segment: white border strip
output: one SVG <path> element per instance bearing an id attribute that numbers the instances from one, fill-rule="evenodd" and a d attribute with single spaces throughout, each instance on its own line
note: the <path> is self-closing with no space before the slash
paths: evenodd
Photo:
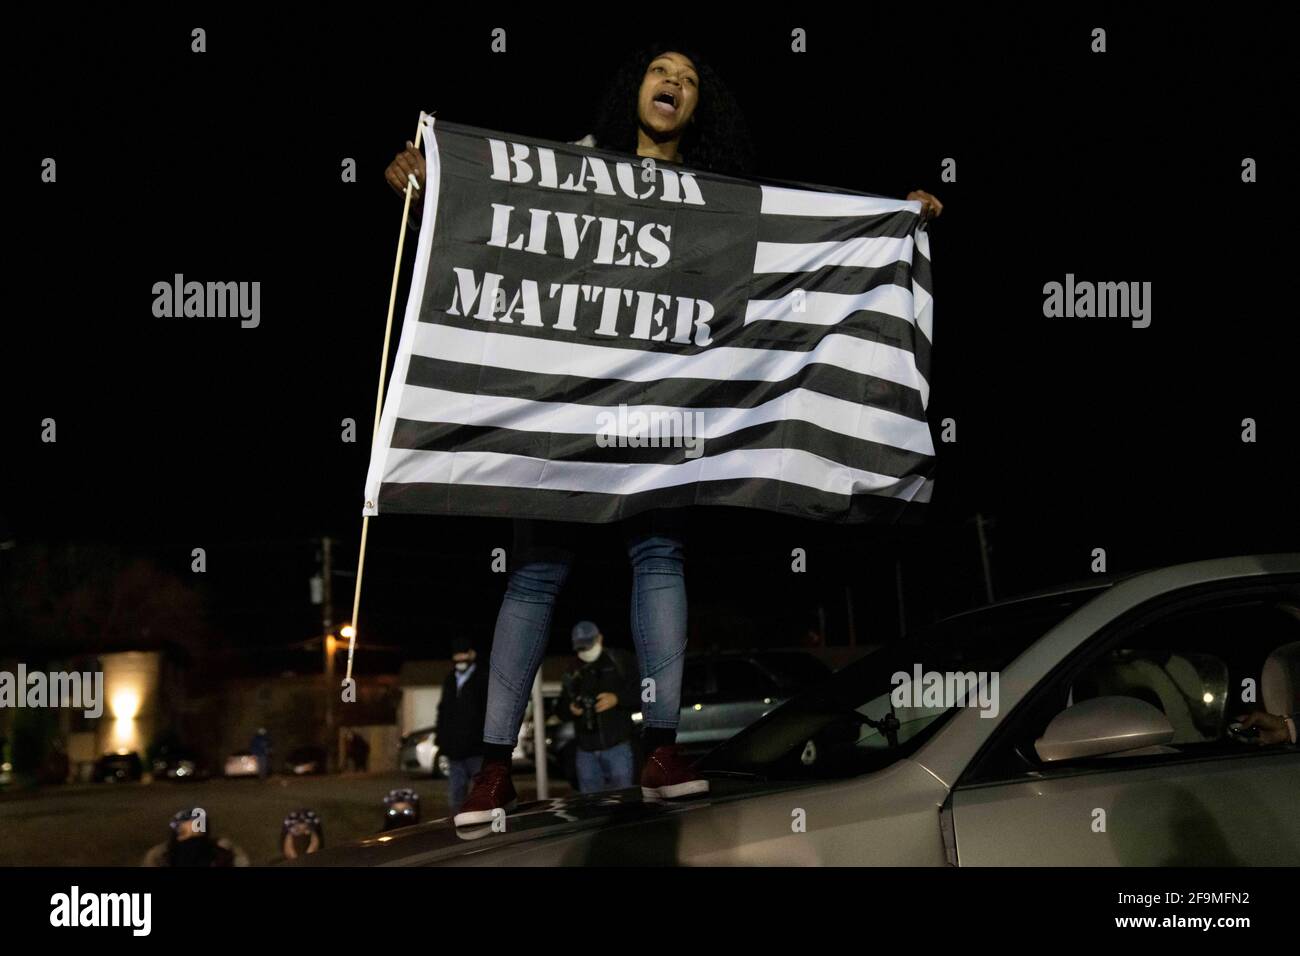
<path id="1" fill-rule="evenodd" d="M 826 267 L 882 268 L 900 261 L 912 262 L 913 240 L 911 236 L 901 237 L 860 237 L 844 240 L 813 243 L 792 243 L 761 241 L 756 244 L 754 274 L 809 272 Z"/>
<path id="2" fill-rule="evenodd" d="M 760 212 L 764 214 L 829 217 L 850 217 L 879 215 L 902 211 L 911 211 L 919 217 L 922 203 L 916 201 L 820 192 L 782 187 L 762 185 Z"/>
<path id="3" fill-rule="evenodd" d="M 928 424 L 891 411 L 862 405 L 798 387 L 774 399 L 750 408 L 713 407 L 699 408 L 653 405 L 600 406 L 464 393 L 408 384 L 402 394 L 399 417 L 411 421 L 509 429 L 528 432 L 585 435 L 621 435 L 637 429 L 633 415 L 654 416 L 658 422 L 673 420 L 701 439 L 720 438 L 747 427 L 798 419 L 841 435 L 932 457 L 935 453 Z M 607 418 L 629 426 L 628 431 L 609 425 Z"/>
<path id="4" fill-rule="evenodd" d="M 393 449 L 389 481 L 396 484 L 417 483 L 472 485 L 530 490 L 552 490 L 627 495 L 702 482 L 766 478 L 805 486 L 825 493 L 848 497 L 865 493 L 917 501 L 929 499 L 928 479 L 918 475 L 893 477 L 853 468 L 797 448 L 761 448 L 736 450 L 674 464 L 557 461 L 491 452 L 441 451 Z"/>
<path id="5" fill-rule="evenodd" d="M 837 325 L 857 311 L 863 310 L 886 314 L 914 325 L 917 310 L 912 291 L 896 285 L 886 285 L 861 293 L 849 294 L 796 289 L 777 299 L 750 299 L 747 304 L 744 325 L 762 321 L 775 321 L 824 326 Z"/>
<path id="6" fill-rule="evenodd" d="M 413 353 L 424 357 L 539 374 L 566 375 L 587 379 L 655 382 L 669 377 L 718 381 L 784 381 L 812 363 L 822 363 L 914 388 L 928 402 L 929 385 L 916 367 L 914 353 L 893 346 L 840 333 L 826 334 L 811 351 L 718 346 L 691 355 L 586 344 L 422 322 L 418 322 Z"/>
<path id="7" fill-rule="evenodd" d="M 426 155 L 426 177 L 423 201 L 424 205 L 413 274 L 399 344 L 386 394 L 378 433 L 373 437 L 370 462 L 365 487 L 364 516 L 378 516 L 379 491 L 388 467 L 388 460 L 398 413 L 398 398 L 407 379 L 410 358 L 417 330 L 419 310 L 423 300 L 435 227 L 441 180 L 440 159 L 432 115 L 426 114 L 423 120 L 423 136 Z"/>

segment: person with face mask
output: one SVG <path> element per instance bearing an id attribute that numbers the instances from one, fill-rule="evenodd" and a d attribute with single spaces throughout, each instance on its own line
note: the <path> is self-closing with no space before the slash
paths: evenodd
<path id="1" fill-rule="evenodd" d="M 603 637 L 598 627 L 590 621 L 583 621 L 574 626 L 570 637 L 580 665 L 565 674 L 562 680 L 563 691 L 557 709 L 562 717 L 572 717 L 575 723 L 576 761 L 579 790 L 584 793 L 627 788 L 635 783 L 635 762 L 631 742 L 633 731 L 632 714 L 639 709 L 639 683 L 636 662 L 625 657 L 621 651 L 604 647 Z"/>
<path id="2" fill-rule="evenodd" d="M 469 640 L 459 636 L 452 644 L 453 669 L 444 682 L 435 731 L 435 743 L 439 753 L 447 757 L 449 782 L 448 797 L 451 815 L 458 813 L 466 797 L 471 781 L 481 768 L 484 750 L 483 733 L 487 703 L 488 683 L 486 671 L 476 664 L 476 652 Z"/>

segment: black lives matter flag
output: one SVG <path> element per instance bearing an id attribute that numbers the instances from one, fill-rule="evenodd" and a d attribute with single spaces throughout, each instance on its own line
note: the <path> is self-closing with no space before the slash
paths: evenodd
<path id="1" fill-rule="evenodd" d="M 767 185 L 579 146 L 528 139 L 425 119 L 427 181 L 412 286 L 366 484 L 365 514 L 409 513 L 507 516 L 606 523 L 654 507 L 737 505 L 835 521 L 892 521 L 930 497 L 933 445 L 926 418 L 932 313 L 928 236 L 919 229 L 919 203 L 841 192 Z"/>

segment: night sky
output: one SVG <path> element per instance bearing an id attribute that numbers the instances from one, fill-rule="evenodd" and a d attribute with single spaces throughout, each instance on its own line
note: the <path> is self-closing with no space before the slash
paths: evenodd
<path id="1" fill-rule="evenodd" d="M 1105 547 L 1112 573 L 1216 555 L 1300 549 L 1294 307 L 1284 303 L 1294 246 L 1282 220 L 1293 155 L 1281 146 L 1294 106 L 1283 94 L 1281 30 L 1203 20 L 1146 24 L 1099 13 L 1051 24 L 979 7 L 958 15 L 767 18 L 724 26 L 674 18 L 712 59 L 742 104 L 759 150 L 759 176 L 900 196 L 917 187 L 938 195 L 947 208 L 931 233 L 937 298 L 930 420 L 956 419 L 957 443 L 939 444 L 936 494 L 927 525 L 917 529 L 838 528 L 739 510 L 699 515 L 687 544 L 693 646 L 796 643 L 824 607 L 830 643 L 846 641 L 845 587 L 852 588 L 859 642 L 897 635 L 896 561 L 901 561 L 909 626 L 984 601 L 972 514 L 990 516 L 994 584 L 999 596 L 1088 576 L 1092 548 Z M 611 20 L 618 6 L 451 22 L 430 6 L 284 23 L 231 17 L 52 19 L 13 32 L 5 170 L 9 188 L 0 504 L 10 574 L 33 549 L 92 543 L 148 560 L 199 588 L 215 639 L 246 650 L 292 644 L 320 631 L 307 589 L 319 535 L 334 535 L 338 568 L 354 566 L 382 335 L 402 205 L 381 176 L 426 109 L 449 121 L 562 141 L 586 134 L 601 89 L 628 50 L 655 36 L 654 22 Z M 511 546 L 509 520 L 385 516 L 371 522 L 361 639 L 419 656 L 441 655 L 458 628 L 487 641 L 506 579 L 490 572 L 490 549 Z M 614 535 L 605 552 L 584 558 L 556 615 L 558 631 L 589 615 L 626 646 L 628 566 Z M 1043 283 L 1078 279 L 1153 282 L 1153 324 L 1044 318 Z M 262 321 L 154 319 L 151 286 L 173 277 L 262 282 Z M 350 614 L 352 578 L 335 579 L 336 620 Z M 809 549 L 809 574 L 790 574 L 790 548 Z M 1092 27 L 1107 27 L 1109 52 L 1089 53 Z M 789 52 L 792 27 L 808 30 L 808 53 Z M 192 27 L 207 29 L 208 53 L 190 53 Z M 193 547 L 207 549 L 207 574 L 189 572 Z M 1241 183 L 1241 160 L 1257 159 L 1259 183 Z M 340 182 L 342 158 L 356 158 L 359 182 Z M 57 184 L 40 182 L 40 162 L 57 158 Z M 489 51 L 492 28 L 507 29 L 507 53 Z M 41 419 L 57 420 L 57 444 L 41 443 Z M 339 440 L 344 417 L 357 419 L 359 442 Z M 957 182 L 940 182 L 942 158 L 957 159 Z M 1240 441 L 1245 417 L 1257 420 L 1258 442 Z M 395 656 L 362 655 L 362 667 L 392 666 Z M 398 323 L 415 246 L 408 243 Z"/>

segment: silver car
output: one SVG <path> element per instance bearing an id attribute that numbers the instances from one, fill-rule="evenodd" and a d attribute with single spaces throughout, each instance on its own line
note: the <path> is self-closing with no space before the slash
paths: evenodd
<path id="1" fill-rule="evenodd" d="M 1240 732 L 1234 719 L 1246 710 L 1294 714 L 1300 678 L 1300 554 L 1209 560 L 998 605 L 950 618 L 922 636 L 866 657 L 782 705 L 708 755 L 702 765 L 712 790 L 700 799 L 644 803 L 636 789 L 525 804 L 506 818 L 505 830 L 453 828 L 446 819 L 307 858 L 314 865 L 804 864 L 809 865 L 1300 865 L 1300 748 L 1286 741 L 1265 745 Z"/>
<path id="2" fill-rule="evenodd" d="M 404 736 L 399 742 L 398 763 L 401 770 L 409 774 L 426 775 L 435 778 L 445 778 L 450 770 L 447 756 L 441 753 L 436 744 L 436 728 L 428 727 L 416 730 Z"/>

